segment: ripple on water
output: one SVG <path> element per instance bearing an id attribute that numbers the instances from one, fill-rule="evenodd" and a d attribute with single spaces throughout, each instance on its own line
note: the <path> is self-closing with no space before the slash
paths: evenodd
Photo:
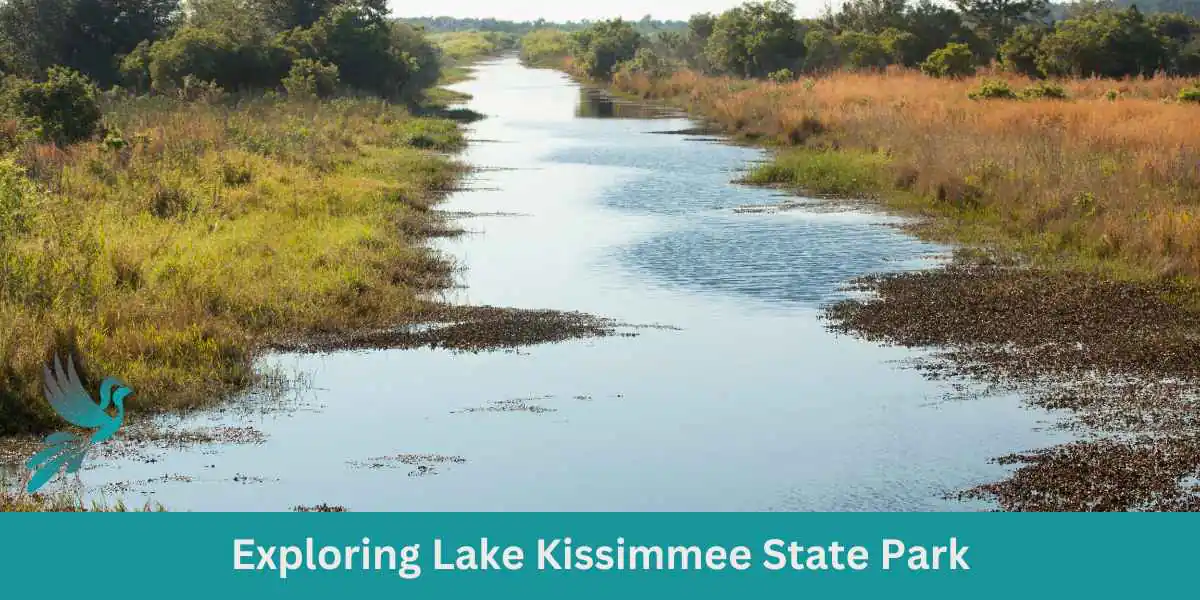
<path id="1" fill-rule="evenodd" d="M 689 220 L 690 226 L 649 238 L 617 251 L 622 260 L 633 268 L 687 289 L 730 293 L 766 300 L 814 304 L 833 299 L 847 280 L 861 273 L 895 268 L 938 251 L 940 247 L 900 235 L 866 219 L 854 222 L 838 215 L 787 215 L 792 218 L 745 216 L 730 218 L 723 216 Z"/>

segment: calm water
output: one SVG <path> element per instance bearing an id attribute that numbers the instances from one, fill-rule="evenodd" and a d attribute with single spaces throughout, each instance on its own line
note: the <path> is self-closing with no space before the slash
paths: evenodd
<path id="1" fill-rule="evenodd" d="M 646 329 L 636 338 L 616 337 L 534 347 L 515 353 L 458 354 L 428 350 L 271 357 L 268 363 L 311 375 L 308 409 L 251 415 L 227 412 L 195 417 L 186 423 L 251 425 L 267 435 L 266 443 L 159 452 L 156 461 L 96 459 L 82 480 L 96 494 L 116 482 L 134 482 L 122 496 L 133 503 L 148 497 L 174 510 L 285 510 L 294 505 L 327 502 L 361 510 L 955 510 L 981 508 L 942 499 L 943 494 L 1005 475 L 987 459 L 1009 452 L 1043 446 L 1054 440 L 1043 424 L 1051 416 L 1022 408 L 1014 397 L 944 402 L 949 389 L 895 363 L 913 354 L 828 333 L 817 316 L 850 277 L 874 271 L 920 267 L 944 250 L 903 236 L 877 214 L 798 210 L 770 213 L 734 213 L 737 206 L 778 203 L 776 193 L 729 183 L 760 151 L 659 133 L 694 124 L 596 102 L 558 72 L 526 69 L 507 59 L 482 65 L 475 79 L 456 87 L 475 96 L 469 106 L 490 117 L 473 126 L 465 160 L 488 169 L 477 176 L 474 190 L 452 196 L 446 210 L 510 214 L 462 218 L 471 234 L 441 245 L 464 266 L 463 287 L 447 297 L 455 302 L 586 311 L 628 322 L 668 324 L 680 329 Z M 401 453 L 442 454 L 466 460 L 434 465 L 435 473 L 418 476 L 413 465 L 368 469 L 352 463 Z M 465 411 L 519 398 L 549 411 Z"/>

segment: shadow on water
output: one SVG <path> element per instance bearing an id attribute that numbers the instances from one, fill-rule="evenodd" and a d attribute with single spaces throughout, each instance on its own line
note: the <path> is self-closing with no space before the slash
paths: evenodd
<path id="1" fill-rule="evenodd" d="M 627 100 L 615 97 L 603 90 L 593 88 L 581 87 L 579 91 L 579 101 L 575 113 L 578 118 L 619 119 L 663 119 L 678 118 L 682 115 L 680 111 L 645 103 Z"/>

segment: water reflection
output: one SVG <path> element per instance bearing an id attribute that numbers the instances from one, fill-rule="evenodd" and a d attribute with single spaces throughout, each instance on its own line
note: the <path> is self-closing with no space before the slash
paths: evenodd
<path id="1" fill-rule="evenodd" d="M 680 111 L 658 106 L 650 105 L 617 98 L 599 89 L 581 87 L 579 91 L 579 101 L 577 105 L 575 115 L 580 118 L 652 119 L 672 118 L 680 116 Z"/>

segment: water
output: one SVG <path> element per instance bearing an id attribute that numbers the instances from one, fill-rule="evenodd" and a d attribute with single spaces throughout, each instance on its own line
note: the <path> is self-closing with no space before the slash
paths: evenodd
<path id="1" fill-rule="evenodd" d="M 1023 408 L 1014 397 L 945 402 L 949 389 L 897 364 L 914 353 L 829 333 L 819 319 L 820 305 L 838 297 L 845 281 L 868 272 L 926 266 L 941 249 L 891 229 L 887 216 L 854 211 L 733 212 L 737 206 L 778 203 L 777 193 L 730 183 L 761 151 L 653 132 L 694 127 L 686 120 L 598 102 L 557 72 L 527 69 L 508 59 L 483 64 L 474 80 L 456 86 L 474 96 L 469 107 L 490 117 L 473 126 L 465 161 L 491 168 L 478 176 L 475 190 L 455 194 L 446 210 L 516 215 L 466 217 L 461 223 L 474 233 L 440 245 L 465 265 L 464 288 L 447 295 L 455 302 L 584 311 L 633 323 L 659 323 L 680 329 L 644 329 L 637 338 L 613 337 L 534 347 L 515 353 L 458 354 L 430 350 L 382 351 L 270 357 L 268 364 L 310 374 L 312 409 L 251 415 L 225 411 L 188 419 L 186 423 L 251 425 L 267 435 L 266 443 L 159 452 L 156 461 L 97 458 L 82 479 L 94 495 L 121 481 L 139 482 L 122 495 L 130 503 L 149 498 L 175 510 L 286 510 L 295 505 L 327 502 L 358 510 L 951 510 L 982 508 L 944 499 L 944 494 L 1005 476 L 989 459 L 1009 452 L 1046 446 L 1055 439 L 1044 427 L 1048 414 Z M 436 453 L 466 460 L 434 464 L 432 474 L 404 464 L 373 468 L 354 463 L 404 453 Z M 460 411 L 518 398 L 549 411 Z"/>

